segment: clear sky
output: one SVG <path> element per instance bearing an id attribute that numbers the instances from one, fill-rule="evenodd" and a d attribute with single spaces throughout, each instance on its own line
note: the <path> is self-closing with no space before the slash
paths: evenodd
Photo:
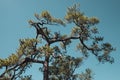
<path id="1" fill-rule="evenodd" d="M 81 11 L 83 11 L 86 15 L 91 16 L 95 16 L 99 18 L 100 20 L 100 22 L 98 26 L 101 36 L 102 34 L 105 38 L 105 41 L 108 41 L 112 43 L 112 45 L 116 47 L 117 49 L 114 53 L 113 51 L 113 55 L 115 59 L 115 63 L 111 64 L 105 63 L 107 64 L 99 64 L 95 58 L 93 57 L 91 57 L 85 61 L 80 69 L 88 68 L 88 67 L 92 69 L 95 75 L 94 76 L 94 80 L 120 80 L 120 56 L 120 32 L 120 5 L 119 7 L 120 0 L 0 0 L 0 58 L 4 58 L 8 57 L 11 53 L 15 53 L 16 49 L 17 50 L 19 43 L 19 39 L 28 38 L 32 38 L 35 36 L 35 32 L 33 28 L 29 28 L 28 20 L 30 19 L 34 19 L 34 13 L 39 13 L 44 10 L 46 10 L 50 11 L 51 14 L 57 17 L 63 18 L 64 15 L 67 8 L 68 7 L 75 3 L 79 2 L 81 6 Z M 41 80 L 42 80 L 42 75 L 38 73 L 34 72 L 38 70 L 35 70 L 30 72 L 34 74 L 33 78 L 34 80 L 38 80 L 39 77 L 41 77 Z"/>

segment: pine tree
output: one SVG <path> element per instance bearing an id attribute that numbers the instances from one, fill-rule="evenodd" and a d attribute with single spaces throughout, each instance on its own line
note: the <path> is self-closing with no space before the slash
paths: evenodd
<path id="1" fill-rule="evenodd" d="M 82 62 L 87 58 L 89 58 L 89 55 L 94 55 L 99 62 L 103 63 L 107 62 L 111 63 L 115 62 L 112 56 L 110 56 L 110 53 L 115 50 L 109 42 L 104 43 L 103 41 L 103 37 L 99 36 L 99 32 L 97 27 L 94 27 L 99 23 L 99 19 L 95 17 L 86 17 L 84 13 L 80 11 L 80 4 L 76 4 L 71 7 L 68 7 L 64 20 L 57 18 L 53 17 L 48 11 L 44 11 L 39 15 L 40 14 L 35 14 L 37 21 L 29 20 L 29 24 L 36 30 L 36 34 L 35 38 L 31 39 L 21 39 L 19 40 L 20 44 L 18 49 L 17 49 L 16 53 L 14 53 L 7 58 L 5 59 L 1 59 L 0 57 L 0 69 L 4 69 L 3 73 L 1 74 L 0 75 L 0 80 L 15 80 L 19 78 L 19 79 L 24 80 L 31 80 L 31 76 L 22 76 L 23 73 L 26 72 L 26 69 L 31 67 L 35 63 L 42 64 L 42 66 L 40 69 L 42 73 L 43 71 L 43 80 L 78 80 L 76 79 L 85 80 L 92 80 L 92 72 L 90 69 L 86 69 L 86 71 L 80 74 L 76 74 L 75 71 L 77 69 L 81 66 Z M 59 30 L 54 31 L 50 30 L 50 26 L 57 27 L 62 27 L 58 25 L 62 25 L 65 30 L 67 28 L 67 24 L 74 24 L 74 27 L 68 26 L 71 30 L 68 35 Z M 68 49 L 68 45 L 71 48 L 75 40 L 75 42 L 77 42 L 76 49 L 83 55 L 75 57 L 71 55 Z M 73 55 L 76 52 L 74 51 Z"/>

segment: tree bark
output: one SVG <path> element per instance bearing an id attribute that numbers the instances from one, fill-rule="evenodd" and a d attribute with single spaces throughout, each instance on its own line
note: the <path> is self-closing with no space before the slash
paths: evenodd
<path id="1" fill-rule="evenodd" d="M 44 65 L 43 64 L 44 69 L 43 76 L 44 74 L 43 80 L 49 80 L 49 57 L 46 56 L 45 60 Z"/>

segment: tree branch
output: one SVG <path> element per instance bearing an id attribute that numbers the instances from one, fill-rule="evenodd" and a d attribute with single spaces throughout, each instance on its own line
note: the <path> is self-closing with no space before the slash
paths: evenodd
<path id="1" fill-rule="evenodd" d="M 74 39 L 79 39 L 81 37 L 68 37 L 64 39 L 52 39 L 49 41 L 51 45 L 52 44 L 56 42 L 60 42 L 69 40 Z"/>
<path id="2" fill-rule="evenodd" d="M 79 39 L 82 45 L 89 50 L 93 51 L 93 48 L 88 47 L 80 37 L 80 36 L 76 37 L 68 37 L 64 39 L 54 39 L 50 40 L 50 44 L 57 42 L 67 41 L 68 40 L 75 39 Z"/>
<path id="3" fill-rule="evenodd" d="M 44 64 L 44 61 L 33 59 L 27 57 L 24 59 L 24 61 L 19 64 L 16 64 L 15 66 L 4 71 L 5 72 L 0 75 L 0 78 L 3 77 L 5 74 L 6 73 L 10 71 L 15 69 L 15 71 L 19 70 L 20 68 L 23 68 L 21 66 L 26 63 L 27 64 L 28 62 L 33 62 L 33 63 L 41 63 L 41 64 Z M 15 69 L 16 67 L 17 69 Z M 14 74 L 13 76 L 15 76 Z M 17 68 L 18 67 L 18 68 Z M 24 68 L 24 67 L 23 67 Z"/>

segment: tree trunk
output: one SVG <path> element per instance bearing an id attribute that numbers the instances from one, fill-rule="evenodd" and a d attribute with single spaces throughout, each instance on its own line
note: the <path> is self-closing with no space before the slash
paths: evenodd
<path id="1" fill-rule="evenodd" d="M 43 72 L 44 77 L 43 80 L 49 80 L 49 57 L 47 57 L 45 58 L 44 67 L 44 74 Z"/>

